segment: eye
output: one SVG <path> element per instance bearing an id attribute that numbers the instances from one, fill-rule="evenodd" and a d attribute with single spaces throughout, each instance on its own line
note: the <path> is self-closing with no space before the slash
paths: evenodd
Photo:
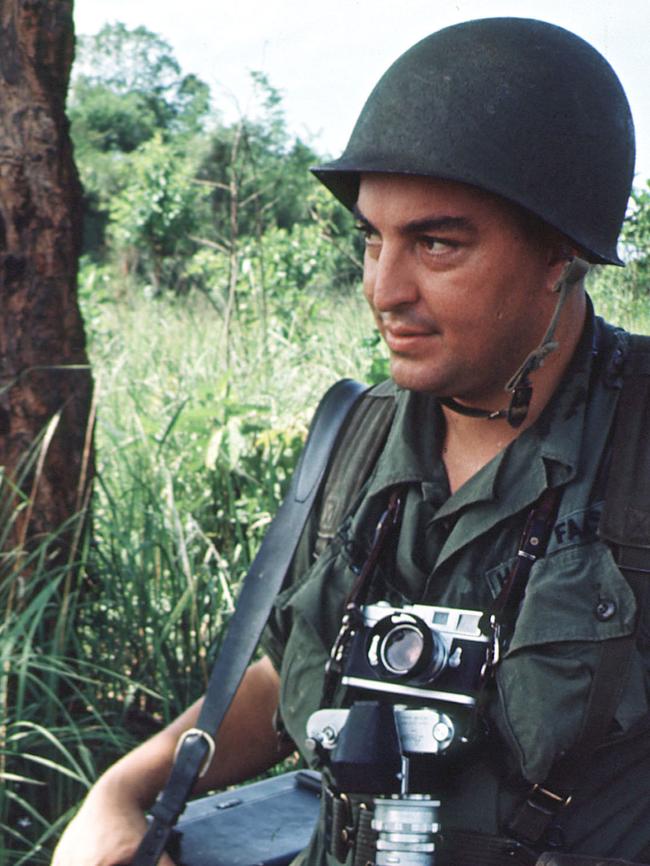
<path id="1" fill-rule="evenodd" d="M 354 228 L 362 234 L 365 244 L 374 246 L 379 244 L 381 239 L 375 228 L 366 223 L 357 223 Z"/>
<path id="2" fill-rule="evenodd" d="M 365 256 L 371 259 L 378 259 L 381 251 L 382 245 L 381 237 L 377 230 L 369 224 L 363 222 L 356 225 L 356 229 L 360 232 L 363 238 L 365 249 Z"/>
<path id="3" fill-rule="evenodd" d="M 458 242 L 446 238 L 442 238 L 434 236 L 425 235 L 420 238 L 419 242 L 425 250 L 427 254 L 433 256 L 442 255 L 448 253 L 459 246 Z"/>

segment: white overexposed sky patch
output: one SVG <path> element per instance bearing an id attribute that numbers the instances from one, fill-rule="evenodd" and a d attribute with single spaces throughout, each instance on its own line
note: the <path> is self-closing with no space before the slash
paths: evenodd
<path id="1" fill-rule="evenodd" d="M 167 4 L 156 0 L 75 0 L 75 17 L 77 33 L 94 33 L 106 22 L 122 21 L 131 28 L 142 24 L 171 43 L 184 72 L 195 72 L 211 86 L 216 104 L 227 120 L 246 108 L 251 96 L 249 70 L 262 70 L 282 93 L 290 129 L 322 153 L 337 156 L 344 147 L 355 120 L 372 86 L 392 61 L 417 40 L 442 27 L 473 18 L 506 15 L 539 18 L 566 27 L 589 41 L 606 56 L 623 82 L 631 104 L 637 131 L 637 184 L 650 178 L 650 115 L 648 53 L 650 42 L 650 11 L 646 0 L 629 0 L 615 5 L 607 0 L 479 0 L 305 0 L 186 0 Z"/>

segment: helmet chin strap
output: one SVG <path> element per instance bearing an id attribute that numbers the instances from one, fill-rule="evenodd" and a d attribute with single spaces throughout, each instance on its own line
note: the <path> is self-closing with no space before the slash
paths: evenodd
<path id="1" fill-rule="evenodd" d="M 505 392 L 512 394 L 508 408 L 492 411 L 463 405 L 453 398 L 439 398 L 442 404 L 453 411 L 466 416 L 491 420 L 505 418 L 513 429 L 520 427 L 528 414 L 533 388 L 529 376 L 543 364 L 547 356 L 557 348 L 558 344 L 554 336 L 561 311 L 572 289 L 583 279 L 589 268 L 588 262 L 576 257 L 568 262 L 555 289 L 558 294 L 558 298 L 553 315 L 545 334 L 538 347 L 531 352 L 505 386 Z"/>

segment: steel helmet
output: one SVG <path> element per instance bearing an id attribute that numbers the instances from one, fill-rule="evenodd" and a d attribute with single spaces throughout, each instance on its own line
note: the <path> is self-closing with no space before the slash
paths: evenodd
<path id="1" fill-rule="evenodd" d="M 364 106 L 342 157 L 312 171 L 348 209 L 356 203 L 360 172 L 400 173 L 439 178 L 467 183 L 500 196 L 525 208 L 572 240 L 590 262 L 622 264 L 615 247 L 626 209 L 634 173 L 634 126 L 623 87 L 607 61 L 586 41 L 562 28 L 542 21 L 519 18 L 493 18 L 466 22 L 433 33 L 408 50 L 383 75 Z"/>

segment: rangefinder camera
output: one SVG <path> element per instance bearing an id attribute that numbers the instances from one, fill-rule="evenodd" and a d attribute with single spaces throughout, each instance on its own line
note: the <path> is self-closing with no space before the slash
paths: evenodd
<path id="1" fill-rule="evenodd" d="M 352 688 L 378 693 L 417 698 L 427 701 L 443 701 L 472 708 L 475 704 L 488 647 L 488 639 L 479 628 L 482 612 L 416 604 L 397 608 L 382 601 L 362 607 L 363 621 L 352 638 L 344 667 L 342 682 Z"/>

